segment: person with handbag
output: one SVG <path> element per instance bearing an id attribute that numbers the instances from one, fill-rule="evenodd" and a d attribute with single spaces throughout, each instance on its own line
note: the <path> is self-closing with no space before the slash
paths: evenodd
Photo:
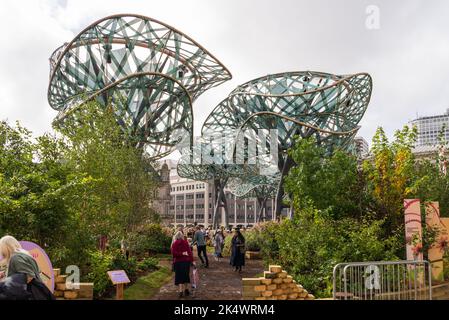
<path id="1" fill-rule="evenodd" d="M 235 269 L 235 271 L 242 272 L 242 268 L 245 264 L 245 239 L 241 232 L 240 233 L 240 229 L 236 229 L 233 237 L 231 243 L 231 256 L 230 263 Z"/>
<path id="2" fill-rule="evenodd" d="M 171 250 L 173 257 L 173 266 L 175 274 L 175 284 L 179 289 L 179 298 L 190 295 L 190 292 L 188 286 L 191 282 L 190 277 L 190 268 L 193 261 L 193 257 L 191 249 L 189 244 L 184 238 L 184 234 L 179 230 L 175 235 L 175 240 L 172 245 Z"/>

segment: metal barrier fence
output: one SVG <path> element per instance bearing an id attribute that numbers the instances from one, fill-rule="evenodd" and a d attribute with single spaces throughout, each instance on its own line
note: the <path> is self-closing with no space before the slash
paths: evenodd
<path id="1" fill-rule="evenodd" d="M 333 298 L 340 300 L 432 300 L 432 290 L 431 267 L 428 261 L 383 261 L 385 262 L 342 263 L 335 265 L 333 272 Z"/>

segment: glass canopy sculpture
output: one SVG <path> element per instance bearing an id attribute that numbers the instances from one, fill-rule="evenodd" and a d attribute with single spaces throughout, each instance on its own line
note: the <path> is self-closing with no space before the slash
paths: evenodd
<path id="1" fill-rule="evenodd" d="M 188 36 L 168 25 L 151 18 L 139 15 L 123 14 L 106 17 L 90 25 L 81 32 L 70 42 L 57 49 L 50 58 L 51 71 L 48 92 L 48 100 L 52 108 L 60 112 L 55 121 L 61 121 L 80 107 L 86 100 L 95 100 L 104 105 L 111 103 L 122 127 L 133 134 L 151 158 L 157 159 L 169 154 L 182 136 L 188 135 L 193 136 L 193 120 L 192 103 L 203 92 L 228 80 L 232 77 L 224 65 L 204 48 Z"/>
<path id="2" fill-rule="evenodd" d="M 238 87 L 211 112 L 203 125 L 202 136 L 212 136 L 223 135 L 227 137 L 226 144 L 233 144 L 231 157 L 235 160 L 236 142 L 243 137 L 248 140 L 259 139 L 258 132 L 276 130 L 277 134 L 275 140 L 268 135 L 267 143 L 276 145 L 277 154 L 271 156 L 276 157 L 279 174 L 270 177 L 245 174 L 249 166 L 241 166 L 241 171 L 233 169 L 228 174 L 221 172 L 219 177 L 221 189 L 230 178 L 237 180 L 229 185 L 234 193 L 245 197 L 245 192 L 254 194 L 261 187 L 267 187 L 267 180 L 276 185 L 276 215 L 280 215 L 283 206 L 284 192 L 283 185 L 285 176 L 294 164 L 287 151 L 293 145 L 295 136 L 306 138 L 314 136 L 319 144 L 325 146 L 330 151 L 336 147 L 348 149 L 354 137 L 359 129 L 358 125 L 366 110 L 370 100 L 372 89 L 372 78 L 365 73 L 343 76 L 334 75 L 326 73 L 305 71 L 307 72 L 289 72 L 265 76 L 248 82 Z M 194 161 L 178 167 L 179 175 L 195 179 L 196 171 L 209 172 L 211 166 L 205 165 L 201 170 Z M 225 145 L 224 150 L 231 150 Z M 228 139 L 231 135 L 235 139 Z"/>

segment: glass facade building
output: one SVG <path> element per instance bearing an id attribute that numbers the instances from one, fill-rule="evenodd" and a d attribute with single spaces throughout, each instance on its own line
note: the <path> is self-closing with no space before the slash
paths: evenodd
<path id="1" fill-rule="evenodd" d="M 422 117 L 420 117 L 410 122 L 411 125 L 416 125 L 418 132 L 418 138 L 416 143 L 416 147 L 438 145 L 439 143 L 438 138 L 441 132 L 444 128 L 444 136 L 447 142 L 449 139 L 449 109 L 447 109 L 446 113 L 442 115 Z"/>

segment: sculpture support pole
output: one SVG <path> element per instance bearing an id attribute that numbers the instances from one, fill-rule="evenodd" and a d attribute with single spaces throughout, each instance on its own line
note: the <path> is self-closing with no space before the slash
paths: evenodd
<path id="1" fill-rule="evenodd" d="M 225 197 L 224 187 L 227 183 L 227 179 L 222 180 L 218 179 L 215 179 L 214 181 L 215 201 L 213 219 L 213 228 L 216 228 L 215 229 L 219 227 L 219 218 L 220 208 L 224 208 L 224 212 L 225 214 L 223 223 L 227 228 L 229 225 L 229 214 L 227 204 L 226 195 Z"/>
<path id="2" fill-rule="evenodd" d="M 284 188 L 284 186 L 285 178 L 290 170 L 293 166 L 294 162 L 291 156 L 287 155 L 287 156 L 283 162 L 283 164 L 281 174 L 281 178 L 279 182 L 278 189 L 275 202 L 276 207 L 275 208 L 275 219 L 277 219 L 281 216 L 282 210 L 285 206 L 283 203 L 283 198 L 285 193 Z M 294 213 L 290 213 L 290 218 L 292 218 Z"/>
<path id="3" fill-rule="evenodd" d="M 258 203 L 260 207 L 257 218 L 257 222 L 265 221 L 266 219 L 266 203 L 267 199 L 265 198 L 259 198 L 261 197 L 257 198 Z"/>
<path id="4" fill-rule="evenodd" d="M 229 215 L 227 203 L 226 195 L 224 191 L 224 187 L 226 183 L 227 182 L 223 182 L 221 185 L 221 190 L 222 206 L 224 209 L 224 224 L 227 229 L 229 225 Z"/>
<path id="5" fill-rule="evenodd" d="M 216 229 L 218 224 L 218 219 L 219 203 L 220 198 L 219 197 L 219 188 L 218 183 L 219 185 L 219 180 L 217 179 L 215 179 L 213 183 L 214 185 L 214 209 L 212 225 L 214 229 Z"/>

